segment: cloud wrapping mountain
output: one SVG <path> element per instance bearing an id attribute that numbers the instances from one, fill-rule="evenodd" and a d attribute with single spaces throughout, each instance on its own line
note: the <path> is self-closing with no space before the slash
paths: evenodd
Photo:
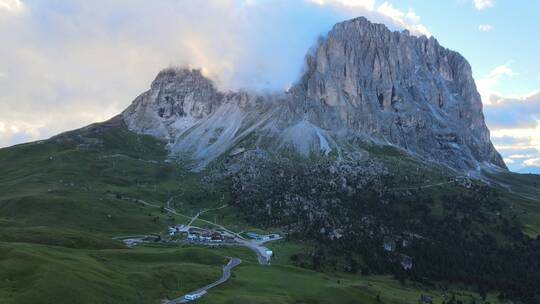
<path id="1" fill-rule="evenodd" d="M 201 69 L 223 89 L 235 89 L 243 88 L 256 91 L 281 91 L 291 86 L 301 73 L 305 51 L 336 22 L 352 16 L 366 15 L 397 28 L 409 26 L 423 28 L 413 11 L 402 13 L 387 3 L 383 6 L 373 1 L 307 1 L 206 0 L 202 1 L 174 0 L 153 1 L 133 0 L 105 1 L 65 0 L 0 0 L 0 38 L 4 47 L 0 49 L 0 123 L 4 126 L 0 131 L 0 147 L 45 137 L 112 116 L 126 106 L 163 66 L 188 64 Z"/>
<path id="2" fill-rule="evenodd" d="M 168 142 L 171 155 L 194 163 L 194 169 L 201 170 L 230 151 L 254 149 L 251 145 L 244 146 L 246 138 L 250 138 L 256 149 L 275 153 L 284 149 L 295 151 L 302 155 L 333 155 L 339 159 L 362 150 L 359 141 L 397 146 L 424 160 L 443 164 L 460 171 L 477 171 L 481 168 L 507 168 L 491 143 L 488 130 L 484 121 L 480 96 L 474 83 L 470 66 L 461 55 L 443 47 L 433 38 L 411 36 L 408 31 L 392 32 L 381 24 L 374 24 L 362 17 L 336 24 L 331 30 L 306 57 L 306 70 L 298 82 L 288 90 L 280 93 L 262 95 L 246 92 L 221 92 L 197 70 L 183 69 L 168 69 L 159 73 L 150 90 L 140 95 L 122 115 L 131 131 L 155 136 Z"/>

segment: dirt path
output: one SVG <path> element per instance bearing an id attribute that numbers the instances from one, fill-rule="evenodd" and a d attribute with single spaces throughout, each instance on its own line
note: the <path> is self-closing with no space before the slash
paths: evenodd
<path id="1" fill-rule="evenodd" d="M 453 183 L 456 181 L 451 180 L 453 181 L 442 182 L 434 184 L 430 184 L 421 186 L 413 187 L 396 188 L 392 188 L 389 190 L 396 190 L 400 191 L 405 190 L 410 190 L 423 189 L 440 186 Z"/>

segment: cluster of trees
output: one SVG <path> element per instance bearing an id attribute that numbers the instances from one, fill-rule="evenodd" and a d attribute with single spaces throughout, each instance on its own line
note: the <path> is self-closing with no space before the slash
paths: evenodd
<path id="1" fill-rule="evenodd" d="M 244 213 L 247 219 L 255 224 L 280 225 L 290 232 L 288 237 L 313 240 L 317 244 L 312 252 L 291 256 L 292 261 L 298 265 L 322 271 L 329 270 L 342 270 L 354 273 L 392 273 L 400 280 L 410 279 L 428 284 L 435 281 L 458 282 L 476 286 L 480 292 L 498 291 L 503 298 L 517 299 L 526 303 L 540 303 L 540 239 L 532 239 L 522 233 L 522 228 L 512 211 L 494 189 L 484 185 L 474 185 L 468 189 L 457 185 L 431 190 L 394 191 L 395 187 L 392 176 L 373 177 L 362 175 L 348 176 L 330 171 L 323 175 L 324 169 L 309 170 L 297 166 L 292 168 L 274 167 L 276 172 L 264 180 L 264 186 L 259 188 L 236 186 L 234 193 L 236 203 Z M 383 248 L 384 239 L 391 239 L 395 244 L 395 249 L 388 251 Z M 404 257 L 413 259 L 413 267 L 405 270 L 401 263 Z M 362 183 L 361 189 L 353 188 L 357 183 Z"/>

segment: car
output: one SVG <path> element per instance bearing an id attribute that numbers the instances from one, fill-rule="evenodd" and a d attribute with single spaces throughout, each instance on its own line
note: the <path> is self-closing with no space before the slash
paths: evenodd
<path id="1" fill-rule="evenodd" d="M 186 294 L 184 297 L 184 299 L 191 301 L 201 298 L 205 293 L 206 295 L 206 291 L 202 291 L 197 293 Z"/>

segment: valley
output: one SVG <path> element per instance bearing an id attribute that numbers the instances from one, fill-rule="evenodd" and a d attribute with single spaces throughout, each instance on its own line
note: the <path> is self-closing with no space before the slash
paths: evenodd
<path id="1" fill-rule="evenodd" d="M 199 303 L 334 303 L 338 300 L 342 303 L 414 303 L 423 294 L 430 295 L 436 303 L 449 298 L 480 301 L 482 297 L 477 291 L 452 283 L 436 282 L 429 284 L 406 280 L 401 283 L 390 276 L 355 274 L 337 269 L 314 270 L 299 265 L 297 257 L 316 248 L 317 242 L 309 239 L 293 237 L 267 245 L 275 254 L 270 266 L 261 265 L 251 249 L 233 246 L 208 247 L 195 244 L 152 242 L 129 248 L 112 238 L 123 235 L 155 235 L 162 239 L 167 238 L 167 227 L 176 224 L 192 224 L 199 227 L 221 226 L 234 232 L 282 229 L 278 227 L 254 226 L 234 202 L 226 180 L 221 184 L 205 182 L 202 173 L 192 173 L 168 161 L 164 145 L 152 138 L 131 133 L 121 125 L 98 124 L 81 130 L 64 134 L 49 140 L 0 150 L 0 161 L 4 169 L 0 182 L 0 226 L 0 264 L 2 268 L 0 288 L 0 302 L 8 303 L 157 303 L 166 298 L 172 299 L 211 283 L 221 276 L 221 267 L 227 263 L 227 256 L 240 258 L 243 262 L 232 270 L 230 279 L 201 298 Z M 395 188 L 421 188 L 425 191 L 440 191 L 455 184 L 442 177 L 439 181 L 422 184 L 407 184 L 402 180 Z M 519 215 L 526 219 L 538 217 L 532 202 L 524 203 L 517 201 L 514 206 L 528 210 Z M 389 153 L 377 151 L 381 157 L 407 165 L 401 158 L 396 160 Z M 498 303 L 496 294 L 487 292 L 487 302 Z M 537 222 L 533 220 L 528 224 L 534 232 Z M 126 155 L 112 158 L 103 155 Z"/>
<path id="2" fill-rule="evenodd" d="M 540 296 L 540 175 L 511 173 L 493 144 L 484 117 L 482 100 L 466 58 L 442 45 L 432 36 L 414 36 L 408 31 L 392 31 L 385 26 L 360 17 L 338 23 L 306 53 L 305 66 L 298 80 L 280 93 L 220 89 L 201 69 L 170 67 L 159 72 L 147 91 L 139 95 L 123 112 L 108 120 L 41 140 L 0 149 L 0 304 L 127 303 L 298 304 L 362 303 L 479 304 L 539 304 Z"/>

